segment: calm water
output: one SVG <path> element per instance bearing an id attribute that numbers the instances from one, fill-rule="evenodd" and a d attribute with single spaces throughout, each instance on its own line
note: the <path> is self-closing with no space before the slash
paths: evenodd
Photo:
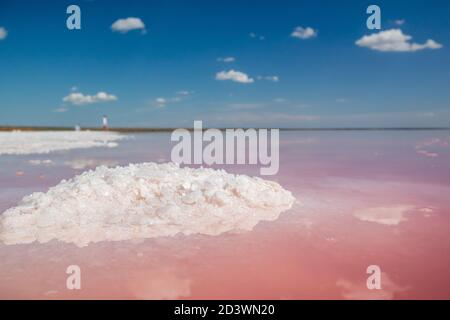
<path id="1" fill-rule="evenodd" d="M 281 132 L 279 174 L 271 177 L 295 195 L 297 201 L 291 210 L 282 213 L 277 221 L 259 223 L 252 232 L 223 234 L 219 236 L 181 236 L 134 241 L 96 243 L 83 248 L 55 241 L 45 244 L 0 246 L 0 298 L 77 299 L 81 298 L 170 299 L 314 299 L 411 299 L 450 298 L 450 131 L 436 131 L 310 132 Z M 89 149 L 35 156 L 0 156 L 0 213 L 17 204 L 23 196 L 36 191 L 42 191 L 93 166 L 104 163 L 111 165 L 150 161 L 169 162 L 171 147 L 169 133 L 137 134 L 114 149 Z M 66 268 L 70 265 L 80 265 L 82 272 L 82 289 L 77 291 L 66 290 Z M 368 290 L 366 286 L 366 267 L 377 264 L 382 270 L 382 290 Z M 255 166 L 223 166 L 229 172 L 257 175 L 260 169 Z M 53 160 L 53 165 L 31 165 L 28 160 Z"/>

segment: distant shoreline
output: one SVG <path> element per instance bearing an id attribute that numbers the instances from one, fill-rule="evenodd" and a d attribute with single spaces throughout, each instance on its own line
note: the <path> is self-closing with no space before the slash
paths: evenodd
<path id="1" fill-rule="evenodd" d="M 276 128 L 282 131 L 429 131 L 450 130 L 450 127 L 371 127 L 367 128 L 361 127 L 356 127 L 354 128 Z M 0 132 L 23 131 L 74 131 L 74 127 L 63 127 L 41 126 L 0 126 Z M 179 128 L 119 128 L 110 128 L 110 132 L 129 133 L 140 133 L 163 132 L 171 132 Z M 103 131 L 103 128 L 91 128 L 87 127 L 80 130 L 85 131 Z M 193 128 L 192 128 L 183 128 L 192 132 Z M 272 129 L 270 128 L 254 128 L 257 129 Z M 220 130 L 224 130 L 227 128 L 217 128 Z M 202 130 L 206 130 L 209 128 L 205 128 Z M 249 128 L 241 128 L 245 130 Z"/>

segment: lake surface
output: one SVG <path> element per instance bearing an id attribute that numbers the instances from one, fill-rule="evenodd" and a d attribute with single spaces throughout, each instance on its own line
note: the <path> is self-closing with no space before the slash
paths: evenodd
<path id="1" fill-rule="evenodd" d="M 118 242 L 100 242 L 81 248 L 54 240 L 46 244 L 0 245 L 0 298 L 55 299 L 276 299 L 450 299 L 450 131 L 281 131 L 280 136 L 280 169 L 278 175 L 262 177 L 276 181 L 292 192 L 297 200 L 291 209 L 282 213 L 277 220 L 259 223 L 252 231 L 227 233 L 216 236 L 201 235 L 166 237 Z M 139 134 L 120 142 L 118 148 L 97 148 L 55 152 L 45 155 L 0 156 L 0 212 L 15 206 L 26 195 L 39 191 L 45 192 L 48 188 L 98 165 L 126 165 L 130 163 L 170 161 L 171 142 L 169 133 Z M 81 269 L 81 290 L 67 290 L 66 285 L 66 268 L 77 264 Z M 369 290 L 366 285 L 367 269 L 371 264 L 381 268 L 381 289 Z M 259 175 L 259 166 L 225 165 L 220 167 L 232 173 Z"/>

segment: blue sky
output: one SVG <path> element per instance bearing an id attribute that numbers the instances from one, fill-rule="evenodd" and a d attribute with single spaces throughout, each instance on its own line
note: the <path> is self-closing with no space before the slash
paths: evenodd
<path id="1" fill-rule="evenodd" d="M 192 126 L 193 120 L 203 120 L 206 126 L 289 127 L 450 126 L 450 61 L 449 57 L 450 21 L 450 3 L 446 1 L 212 1 L 101 1 L 40 1 L 0 0 L 0 125 L 99 125 L 103 114 L 109 115 L 111 126 L 173 127 Z M 381 7 L 382 30 L 368 30 L 366 26 L 366 9 L 371 3 Z M 66 7 L 76 3 L 81 9 L 81 30 L 68 30 L 66 26 Z M 119 21 L 132 17 L 139 19 Z"/>

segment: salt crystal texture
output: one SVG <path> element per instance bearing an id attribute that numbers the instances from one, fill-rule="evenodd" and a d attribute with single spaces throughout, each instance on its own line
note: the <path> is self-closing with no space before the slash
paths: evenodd
<path id="1" fill-rule="evenodd" d="M 55 151 L 68 150 L 81 148 L 104 147 L 115 147 L 118 145 L 116 141 L 126 138 L 126 136 L 114 132 L 84 131 L 77 132 L 75 131 L 48 131 L 28 132 L 14 131 L 12 132 L 0 132 L 0 155 L 15 155 L 38 154 L 46 154 Z"/>
<path id="2" fill-rule="evenodd" d="M 280 213 L 290 208 L 294 201 L 294 197 L 277 183 L 256 177 L 228 174 L 223 170 L 182 168 L 172 163 L 159 164 L 151 163 L 142 163 L 123 167 L 109 168 L 102 166 L 60 183 L 45 193 L 35 193 L 24 198 L 17 207 L 9 209 L 0 216 L 0 241 L 6 244 L 22 244 L 36 241 L 44 243 L 54 239 L 75 244 L 81 247 L 93 242 L 137 239 L 176 235 L 180 233 L 186 235 L 196 234 L 215 235 L 234 230 L 251 230 L 261 220 L 276 220 Z"/>

